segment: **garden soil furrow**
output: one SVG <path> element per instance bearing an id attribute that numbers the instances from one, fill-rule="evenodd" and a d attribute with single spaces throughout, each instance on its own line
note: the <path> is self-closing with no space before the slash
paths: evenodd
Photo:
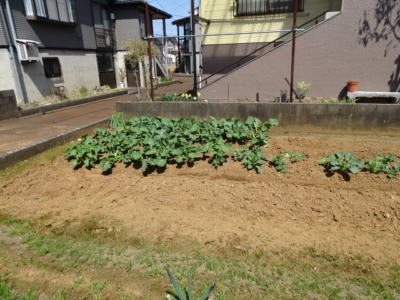
<path id="1" fill-rule="evenodd" d="M 193 166 L 167 165 L 166 169 L 150 171 L 144 175 L 140 169 L 132 165 L 117 164 L 108 175 L 104 175 L 98 167 L 90 170 L 83 168 L 75 169 L 61 156 L 53 162 L 46 162 L 33 169 L 28 169 L 11 179 L 2 180 L 0 194 L 0 210 L 17 218 L 27 218 L 39 220 L 44 226 L 56 228 L 78 223 L 89 216 L 100 216 L 105 228 L 112 228 L 111 224 L 116 221 L 133 237 L 140 236 L 149 241 L 178 243 L 183 237 L 207 244 L 210 249 L 215 246 L 254 250 L 259 249 L 269 250 L 293 247 L 300 249 L 305 247 L 326 246 L 351 257 L 361 254 L 377 262 L 396 261 L 400 264 L 400 177 L 388 179 L 385 174 L 373 174 L 363 171 L 356 175 L 350 175 L 327 172 L 316 161 L 336 151 L 353 151 L 359 159 L 367 160 L 378 154 L 395 153 L 398 161 L 400 153 L 399 138 L 392 138 L 333 136 L 298 136 L 294 137 L 272 136 L 269 147 L 263 150 L 271 156 L 289 151 L 306 154 L 301 161 L 288 165 L 288 174 L 280 174 L 272 167 L 265 165 L 263 174 L 243 169 L 240 163 L 230 160 L 221 167 L 215 168 L 206 160 L 196 161 Z"/>

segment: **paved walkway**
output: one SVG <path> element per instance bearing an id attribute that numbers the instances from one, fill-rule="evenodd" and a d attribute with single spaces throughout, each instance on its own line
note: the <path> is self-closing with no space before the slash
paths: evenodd
<path id="1" fill-rule="evenodd" d="M 54 136 L 86 125 L 110 117 L 115 110 L 115 103 L 118 101 L 132 101 L 133 95 L 124 96 L 71 108 L 60 111 L 48 113 L 42 115 L 8 120 L 0 121 L 0 155 L 19 148 Z M 155 94 L 174 93 L 185 93 L 192 88 L 192 81 L 190 77 L 181 77 L 176 78 L 184 83 L 161 88 L 155 90 Z"/>

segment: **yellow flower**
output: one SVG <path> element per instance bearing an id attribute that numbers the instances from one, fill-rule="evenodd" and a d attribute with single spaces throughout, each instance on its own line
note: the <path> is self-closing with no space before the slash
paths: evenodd
<path id="1" fill-rule="evenodd" d="M 192 98 L 195 100 L 197 100 L 197 98 L 195 97 Z"/>
<path id="2" fill-rule="evenodd" d="M 177 96 L 177 93 L 175 93 L 174 96 Z"/>
<path id="3" fill-rule="evenodd" d="M 199 93 L 197 93 L 197 96 L 201 96 L 201 94 Z"/>

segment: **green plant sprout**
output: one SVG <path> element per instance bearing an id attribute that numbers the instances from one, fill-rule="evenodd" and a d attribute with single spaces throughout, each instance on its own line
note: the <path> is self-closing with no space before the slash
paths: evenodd
<path id="1" fill-rule="evenodd" d="M 287 162 L 294 163 L 300 160 L 305 156 L 301 153 L 287 152 L 285 155 L 279 154 L 274 157 L 270 160 L 271 164 L 275 167 L 275 169 L 281 173 L 287 173 Z"/>
<path id="2" fill-rule="evenodd" d="M 359 100 L 359 98 L 355 98 L 345 97 L 342 99 L 342 102 L 348 104 L 352 104 L 356 103 L 357 100 Z"/>
<path id="3" fill-rule="evenodd" d="M 112 114 L 108 122 L 108 126 L 113 129 L 117 129 L 123 125 L 127 120 L 126 116 L 124 112 L 117 112 Z"/>
<path id="4" fill-rule="evenodd" d="M 173 286 L 175 291 L 175 293 L 169 292 L 167 298 L 167 299 L 172 300 L 194 300 L 193 295 L 193 290 L 191 277 L 189 269 L 187 272 L 187 276 L 188 284 L 187 289 L 181 289 L 181 288 L 175 279 L 172 273 L 169 268 L 166 268 L 166 270 Z M 202 295 L 198 300 L 205 300 L 209 299 L 210 296 L 216 285 L 216 283 L 213 283 Z"/>
<path id="5" fill-rule="evenodd" d="M 301 153 L 297 154 L 292 152 L 288 152 L 285 156 L 286 160 L 287 159 L 292 163 L 294 163 L 300 160 L 304 157 L 304 154 Z"/>
<path id="6" fill-rule="evenodd" d="M 81 87 L 80 87 L 79 91 L 82 96 L 84 96 L 88 95 L 89 92 L 87 87 L 83 86 Z"/>

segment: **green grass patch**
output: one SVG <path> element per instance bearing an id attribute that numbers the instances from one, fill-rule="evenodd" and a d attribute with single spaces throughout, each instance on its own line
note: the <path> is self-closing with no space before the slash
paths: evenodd
<path id="1" fill-rule="evenodd" d="M 173 291 L 164 267 L 170 267 L 180 286 L 187 287 L 186 277 L 188 269 L 192 275 L 195 297 L 200 297 L 200 293 L 206 290 L 215 281 L 217 285 L 213 293 L 215 299 L 387 299 L 397 299 L 400 295 L 400 266 L 395 263 L 382 266 L 377 266 L 360 254 L 350 258 L 329 248 L 279 249 L 272 251 L 251 251 L 235 248 L 233 244 L 220 247 L 210 243 L 206 245 L 187 239 L 177 239 L 168 243 L 149 243 L 142 237 L 129 237 L 122 228 L 108 232 L 96 218 L 79 220 L 62 228 L 44 230 L 40 222 L 17 220 L 4 214 L 0 218 L 9 236 L 20 236 L 27 252 L 41 260 L 41 268 L 50 268 L 59 272 L 73 272 L 78 275 L 68 290 L 63 290 L 67 296 L 78 289 L 83 289 L 87 299 L 101 299 L 111 283 L 99 280 L 87 283 L 79 275 L 84 271 L 95 267 L 98 270 L 114 270 L 124 278 L 122 285 L 132 284 L 130 276 L 138 276 L 139 280 L 150 281 L 161 289 L 166 285 L 169 291 Z M 3 280 L 2 289 L 4 295 L 14 295 L 13 286 Z M 13 298 L 5 297 L 0 299 L 32 299 L 30 298 Z M 19 262 L 30 265 L 30 261 Z M 149 285 L 148 292 L 152 289 Z"/>

